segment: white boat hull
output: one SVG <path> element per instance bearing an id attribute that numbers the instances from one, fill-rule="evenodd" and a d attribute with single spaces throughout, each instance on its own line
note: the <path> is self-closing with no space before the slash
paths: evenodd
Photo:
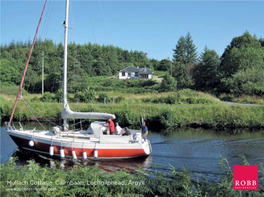
<path id="1" fill-rule="evenodd" d="M 74 150 L 76 154 L 77 158 L 83 158 L 83 151 L 86 151 L 87 158 L 94 159 L 94 153 L 96 148 L 98 155 L 96 159 L 116 159 L 131 158 L 148 156 L 151 151 L 151 143 L 147 140 L 141 139 L 133 139 L 133 135 L 128 136 L 112 135 L 100 135 L 99 138 L 94 137 L 94 135 L 86 135 L 79 132 L 67 132 L 55 135 L 48 131 L 41 131 L 23 130 L 23 131 L 15 129 L 7 129 L 8 133 L 13 140 L 20 148 L 42 154 L 50 155 L 50 146 L 52 145 L 54 149 L 54 156 L 60 157 L 60 149 L 63 148 L 64 149 L 65 157 L 72 158 L 72 150 Z M 29 143 L 32 139 L 34 141 L 34 145 L 30 147 Z"/>

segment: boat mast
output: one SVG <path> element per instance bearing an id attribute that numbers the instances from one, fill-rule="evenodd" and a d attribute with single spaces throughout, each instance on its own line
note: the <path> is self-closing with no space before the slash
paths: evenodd
<path id="1" fill-rule="evenodd" d="M 67 106 L 68 105 L 67 100 L 67 58 L 68 40 L 68 25 L 69 7 L 69 0 L 66 0 L 66 17 L 64 25 L 65 29 L 64 52 L 64 61 L 63 78 L 63 108 L 64 110 Z M 68 130 L 68 127 L 67 118 L 64 118 L 63 121 L 63 130 Z"/>

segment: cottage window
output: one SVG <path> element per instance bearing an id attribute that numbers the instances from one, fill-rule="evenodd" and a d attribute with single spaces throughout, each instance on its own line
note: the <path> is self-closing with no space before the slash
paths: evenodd
<path id="1" fill-rule="evenodd" d="M 122 72 L 122 76 L 125 76 L 125 72 Z"/>
<path id="2" fill-rule="evenodd" d="M 142 74 L 140 78 L 148 78 L 148 74 Z"/>

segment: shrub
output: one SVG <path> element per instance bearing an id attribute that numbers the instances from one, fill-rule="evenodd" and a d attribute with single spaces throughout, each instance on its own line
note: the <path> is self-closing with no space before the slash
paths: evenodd
<path id="1" fill-rule="evenodd" d="M 212 103 L 209 99 L 201 98 L 189 98 L 185 99 L 185 101 L 189 104 L 211 104 Z M 184 99 L 182 100 L 184 101 Z"/>
<path id="2" fill-rule="evenodd" d="M 163 127 L 165 128 L 176 127 L 180 126 L 180 122 L 174 111 L 173 111 L 170 109 L 165 109 L 161 114 L 159 117 L 160 122 Z"/>
<path id="3" fill-rule="evenodd" d="M 85 89 L 84 91 L 80 91 L 76 92 L 73 99 L 71 100 L 74 102 L 87 102 L 94 101 L 95 99 L 95 95 L 96 95 L 95 91 L 89 88 Z"/>
<path id="4" fill-rule="evenodd" d="M 130 125 L 139 125 L 140 119 L 139 115 L 132 111 L 129 105 L 124 105 L 121 110 L 117 114 L 116 112 L 117 120 L 118 122 L 122 124 L 127 126 Z"/>
<path id="5" fill-rule="evenodd" d="M 95 100 L 96 92 L 92 89 L 90 89 L 89 86 L 86 90 L 85 88 L 85 96 L 86 96 L 88 100 L 93 101 Z"/>
<path id="6" fill-rule="evenodd" d="M 98 100 L 97 98 L 98 102 L 104 102 L 105 97 L 106 98 L 106 102 L 111 102 L 111 100 L 108 95 L 109 94 L 104 93 L 100 93 L 98 96 Z"/>
<path id="7" fill-rule="evenodd" d="M 53 98 L 50 92 L 45 92 L 41 98 L 40 100 L 43 102 L 53 102 Z"/>
<path id="8" fill-rule="evenodd" d="M 55 100 L 58 102 L 63 102 L 63 91 L 60 89 L 56 92 L 55 96 Z M 68 94 L 67 95 L 68 97 Z"/>
<path id="9" fill-rule="evenodd" d="M 120 103 L 126 99 L 122 96 L 120 96 L 116 98 L 115 101 L 116 103 Z"/>
<path id="10" fill-rule="evenodd" d="M 33 96 L 35 97 L 31 98 L 31 102 L 39 102 L 40 100 L 37 96 Z"/>
<path id="11" fill-rule="evenodd" d="M 177 97 L 173 96 L 174 95 L 169 95 L 167 98 L 167 99 L 166 103 L 169 104 L 176 104 L 177 102 Z"/>
<path id="12" fill-rule="evenodd" d="M 177 104 L 178 102 L 178 98 L 176 94 L 176 96 L 174 95 L 169 95 L 166 97 L 158 97 L 150 98 L 146 98 L 140 99 L 144 102 L 157 103 L 173 104 Z"/>
<path id="13" fill-rule="evenodd" d="M 71 100 L 74 102 L 87 102 L 88 99 L 87 98 L 85 95 L 86 94 L 80 91 L 79 91 L 77 92 L 76 92 L 73 99 Z"/>
<path id="14" fill-rule="evenodd" d="M 177 91 L 177 81 L 167 73 L 166 74 L 163 79 L 160 86 L 160 90 L 163 92 L 173 91 Z"/>

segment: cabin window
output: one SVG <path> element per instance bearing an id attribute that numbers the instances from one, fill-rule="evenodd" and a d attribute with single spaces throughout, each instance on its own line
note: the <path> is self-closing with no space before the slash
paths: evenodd
<path id="1" fill-rule="evenodd" d="M 122 76 L 125 76 L 125 72 L 122 72 Z"/>

